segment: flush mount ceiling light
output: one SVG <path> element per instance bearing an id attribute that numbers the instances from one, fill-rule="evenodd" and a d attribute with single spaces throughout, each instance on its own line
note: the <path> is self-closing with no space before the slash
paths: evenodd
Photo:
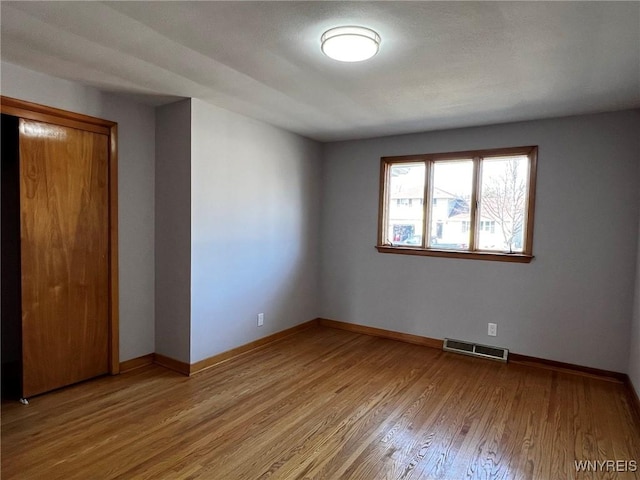
<path id="1" fill-rule="evenodd" d="M 344 26 L 330 29 L 323 34 L 321 38 L 321 48 L 324 54 L 333 59 L 344 62 L 357 62 L 369 59 L 375 55 L 378 51 L 381 40 L 380 36 L 374 31 L 368 28 L 356 26 Z"/>

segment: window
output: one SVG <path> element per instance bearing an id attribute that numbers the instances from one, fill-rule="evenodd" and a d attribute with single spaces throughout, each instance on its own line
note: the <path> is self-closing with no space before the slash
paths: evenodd
<path id="1" fill-rule="evenodd" d="M 382 157 L 381 162 L 381 180 L 379 226 L 377 248 L 379 252 L 519 262 L 530 262 L 533 257 L 532 251 L 537 147 L 517 147 L 503 149 L 396 157 Z"/>

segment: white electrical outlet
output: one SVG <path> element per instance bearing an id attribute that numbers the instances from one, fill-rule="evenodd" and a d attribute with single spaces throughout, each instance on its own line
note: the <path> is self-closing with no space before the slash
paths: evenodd
<path id="1" fill-rule="evenodd" d="M 491 336 L 497 336 L 497 324 L 495 323 L 488 323 L 488 335 Z"/>
<path id="2" fill-rule="evenodd" d="M 263 326 L 264 322 L 264 313 L 259 313 L 257 316 L 257 326 L 259 327 Z"/>

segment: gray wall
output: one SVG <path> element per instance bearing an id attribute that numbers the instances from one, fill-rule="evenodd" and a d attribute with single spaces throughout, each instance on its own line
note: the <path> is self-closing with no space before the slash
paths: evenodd
<path id="1" fill-rule="evenodd" d="M 320 202 L 321 148 L 318 143 L 265 124 L 194 99 L 192 103 L 191 182 L 192 204 L 191 249 L 191 362 L 195 362 L 237 346 L 317 317 L 318 275 L 318 249 Z M 256 327 L 256 316 L 260 311 L 265 314 L 264 327 Z"/>
<path id="2" fill-rule="evenodd" d="M 640 231 L 638 237 L 638 252 L 635 288 L 635 296 L 630 339 L 630 347 L 629 364 L 627 372 L 638 395 L 640 398 Z"/>
<path id="3" fill-rule="evenodd" d="M 325 148 L 323 195 L 321 285 L 321 317 L 437 338 L 449 337 L 503 346 L 522 354 L 622 372 L 627 370 L 638 243 L 640 110 L 615 113 L 473 128 L 329 144 Z M 518 146 L 539 144 L 539 157 L 533 263 L 516 264 L 443 258 L 378 254 L 374 248 L 376 242 L 380 156 Z M 498 323 L 498 337 L 487 337 L 487 322 Z"/>
<path id="4" fill-rule="evenodd" d="M 118 165 L 119 239 L 120 355 L 122 361 L 154 352 L 154 164 L 155 160 L 154 125 L 154 109 L 120 96 L 102 93 L 98 90 L 22 68 L 2 61 L 1 68 L 1 81 L 2 95 L 118 122 Z"/>
<path id="5" fill-rule="evenodd" d="M 190 321 L 191 281 L 190 274 L 191 252 L 191 100 L 187 99 L 182 101 L 156 108 L 156 151 L 155 194 L 156 209 L 155 228 L 155 276 L 156 284 L 155 296 L 156 310 L 155 347 L 157 353 L 188 363 L 190 362 Z"/>
<path id="6" fill-rule="evenodd" d="M 519 353 L 629 373 L 636 389 L 640 389 L 640 322 L 639 159 L 640 112 L 635 111 L 327 144 L 324 165 L 319 144 L 193 99 L 157 109 L 158 161 L 155 165 L 156 134 L 153 109 L 128 99 L 2 62 L 2 94 L 119 122 L 120 361 L 156 351 L 180 360 L 194 362 L 309 319 L 319 316 L 438 338 L 453 337 L 506 346 Z M 536 259 L 529 265 L 377 254 L 373 247 L 376 238 L 379 156 L 523 145 L 540 145 L 534 250 Z M 497 321 L 499 337 L 486 337 L 486 322 Z M 255 327 L 255 314 L 265 312 L 265 327 Z M 322 237 L 317 224 L 322 196 Z M 153 310 L 158 311 L 156 332 Z M 322 264 L 317 264 L 320 244 Z"/>

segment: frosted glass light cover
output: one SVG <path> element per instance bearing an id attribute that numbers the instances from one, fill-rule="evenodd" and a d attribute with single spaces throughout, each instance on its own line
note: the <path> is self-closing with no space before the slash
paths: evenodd
<path id="1" fill-rule="evenodd" d="M 349 26 L 333 28 L 327 31 L 321 36 L 321 47 L 324 54 L 333 59 L 344 62 L 359 62 L 373 57 L 378 51 L 381 39 L 379 35 L 374 31 L 364 27 Z"/>

